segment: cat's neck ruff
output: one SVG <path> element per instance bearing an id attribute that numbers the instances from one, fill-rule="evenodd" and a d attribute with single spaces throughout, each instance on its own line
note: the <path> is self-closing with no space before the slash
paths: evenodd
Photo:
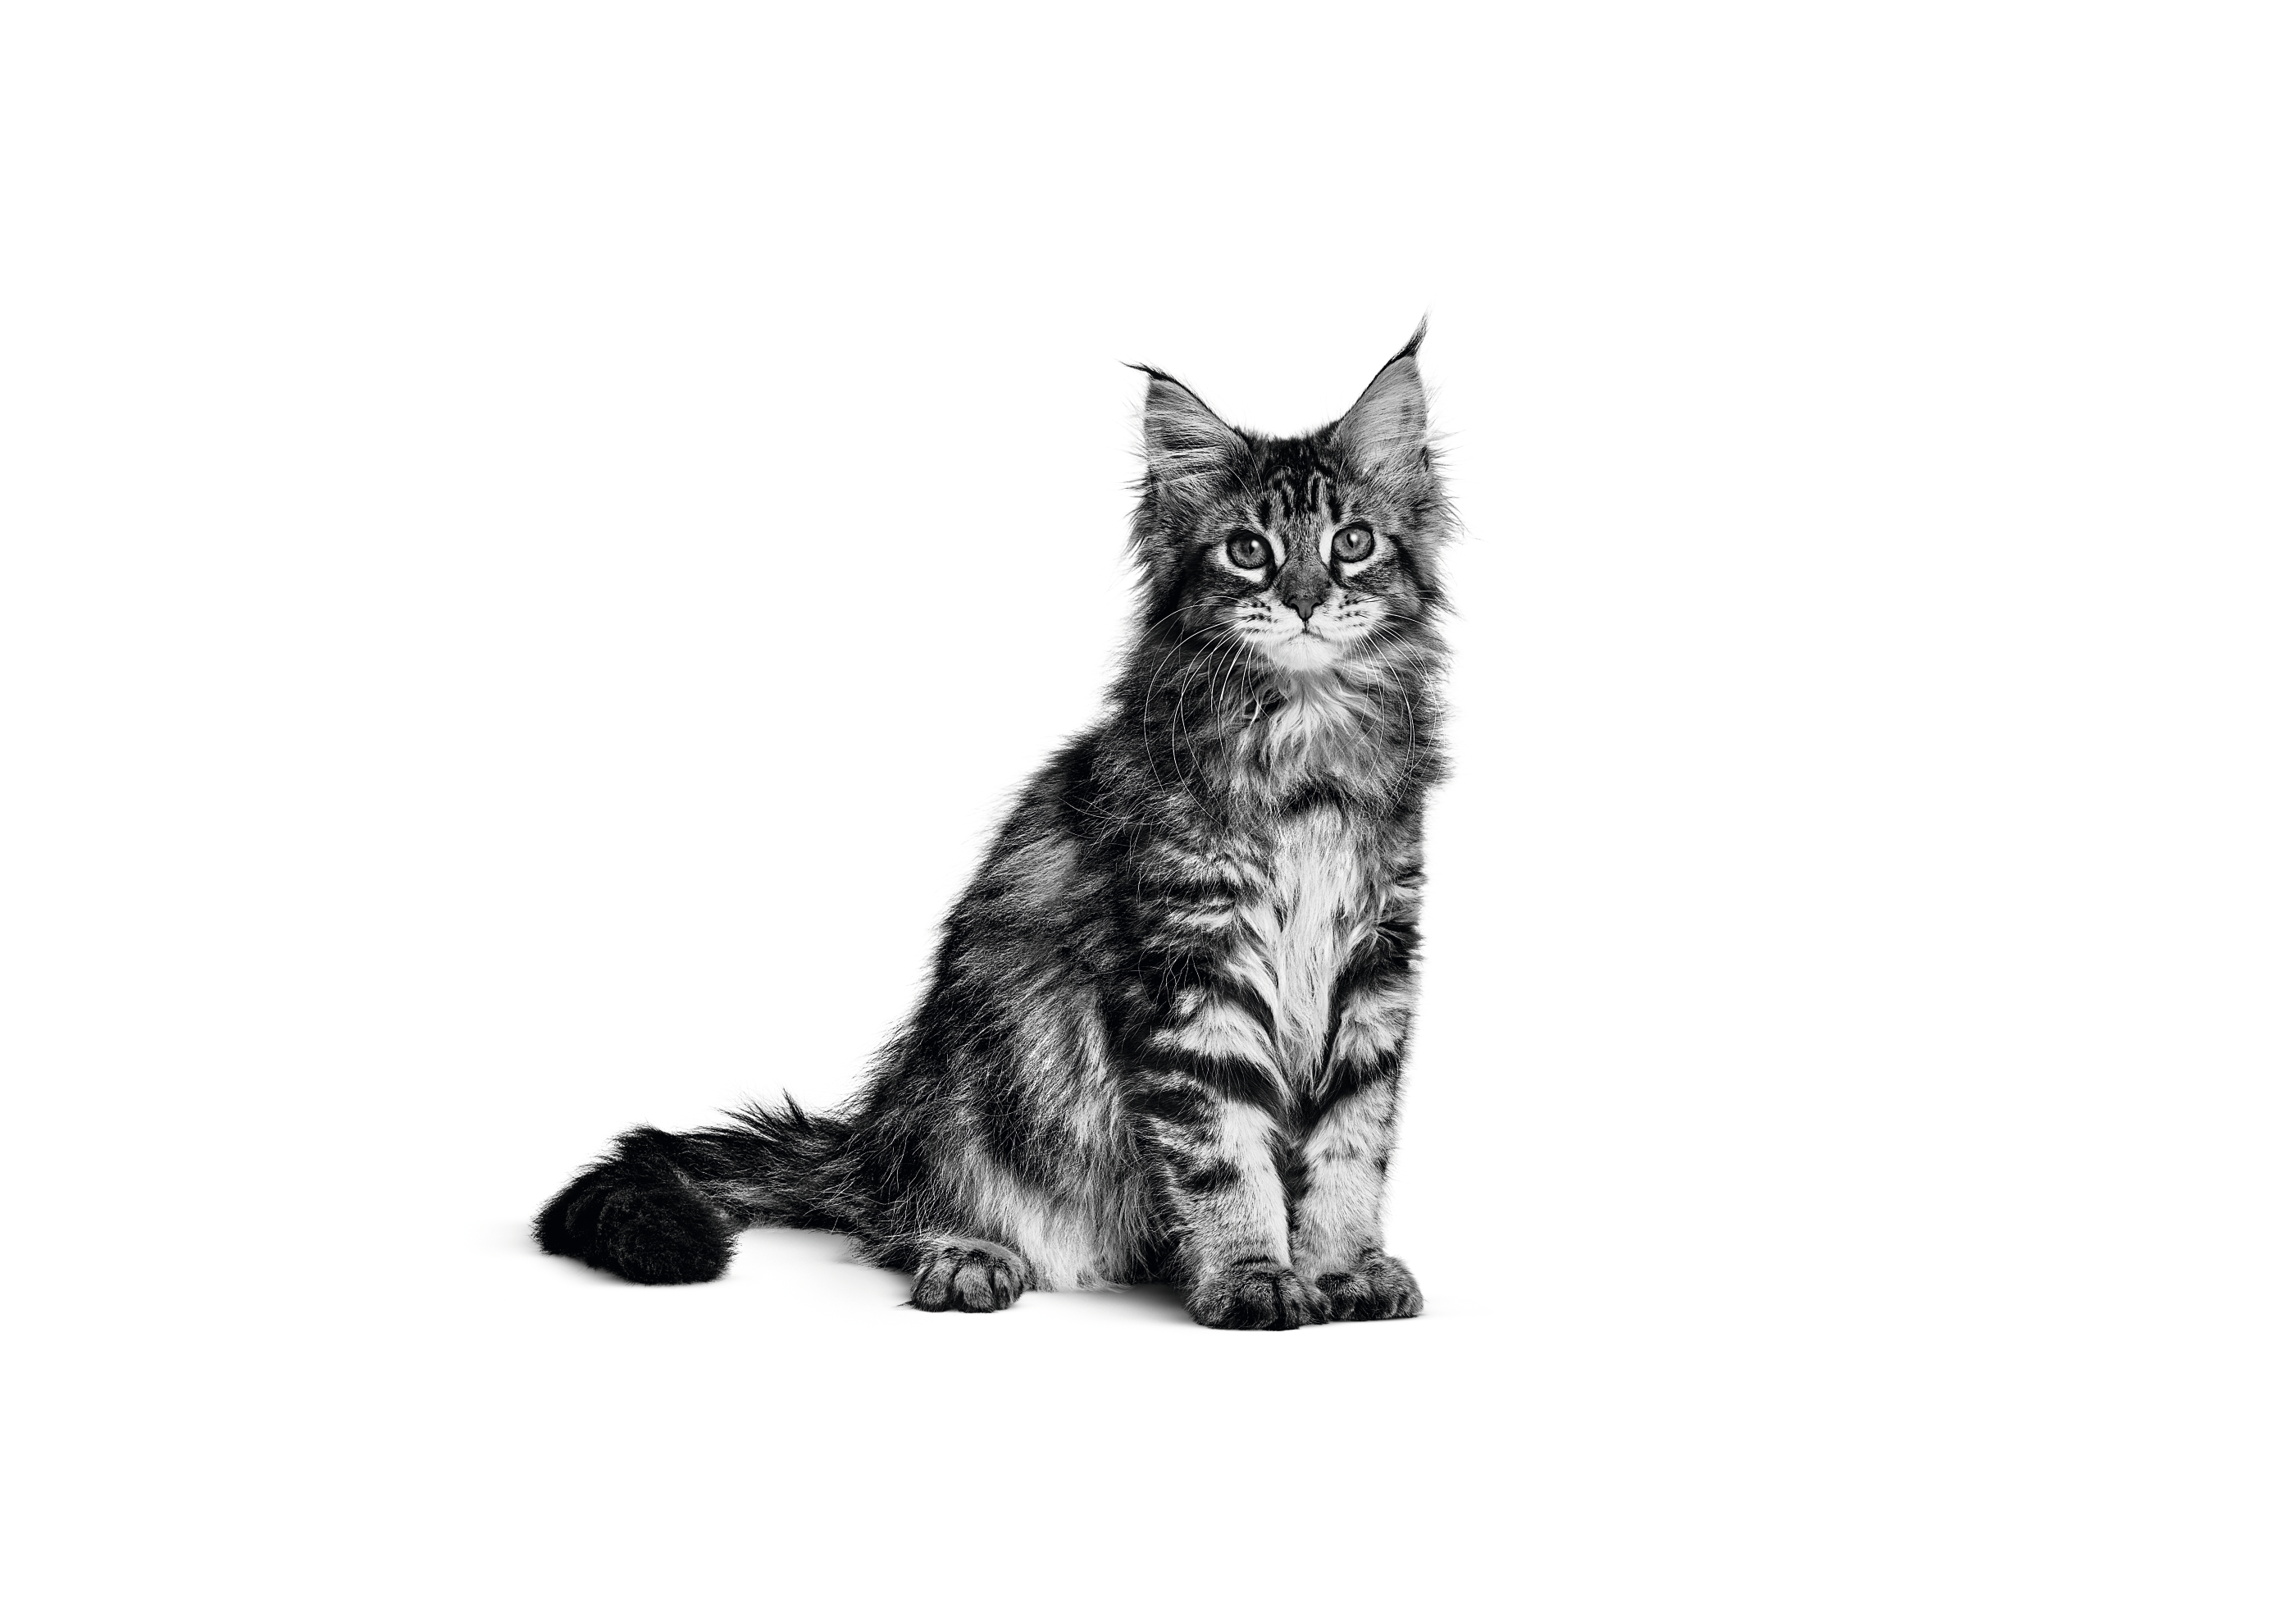
<path id="1" fill-rule="evenodd" d="M 1411 738 L 1407 699 L 1398 691 L 1338 666 L 1313 670 L 1272 669 L 1266 674 L 1253 708 L 1245 714 L 1237 737 L 1231 783 L 1236 791 L 1254 799 L 1284 799 L 1309 779 L 1331 779 L 1377 793 L 1398 771 Z"/>

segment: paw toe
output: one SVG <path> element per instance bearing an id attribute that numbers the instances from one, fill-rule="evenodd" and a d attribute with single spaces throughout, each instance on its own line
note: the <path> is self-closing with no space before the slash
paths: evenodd
<path id="1" fill-rule="evenodd" d="M 1009 1308 L 1017 1300 L 1023 1285 L 1021 1269 L 1009 1256 L 979 1247 L 945 1246 L 926 1260 L 917 1275 L 910 1301 L 913 1307 L 930 1312 L 987 1313 Z"/>
<path id="2" fill-rule="evenodd" d="M 1357 1269 L 1322 1275 L 1316 1283 L 1329 1298 L 1334 1320 L 1358 1321 L 1412 1317 L 1422 1312 L 1424 1299 L 1409 1270 L 1399 1261 L 1382 1254 L 1365 1259 Z"/>
<path id="3" fill-rule="evenodd" d="M 1324 1293 L 1289 1269 L 1266 1264 L 1234 1267 L 1213 1276 L 1191 1298 L 1191 1309 L 1200 1323 L 1212 1328 L 1287 1330 L 1323 1322 L 1330 1313 Z"/>

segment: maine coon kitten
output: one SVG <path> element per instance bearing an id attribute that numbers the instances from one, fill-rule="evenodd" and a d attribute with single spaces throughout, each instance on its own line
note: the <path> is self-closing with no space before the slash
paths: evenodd
<path id="1" fill-rule="evenodd" d="M 547 1204 L 535 1226 L 541 1247 L 648 1284 L 705 1281 L 723 1273 L 742 1226 L 775 1224 L 843 1232 L 872 1260 L 914 1274 L 916 1308 L 977 1312 L 1010 1308 L 1022 1292 L 1170 1279 L 1206 1326 L 1285 1329 L 1325 1320 L 1408 1317 L 1423 1306 L 1413 1275 L 1382 1247 L 1382 1204 L 1414 997 L 1423 795 L 1436 779 L 1437 553 L 1451 526 L 1430 447 L 1417 351 L 1424 325 L 1338 422 L 1297 439 L 1268 438 L 1229 426 L 1175 379 L 1146 367 L 1145 473 L 1131 537 L 1143 582 L 1138 627 L 1102 724 L 1063 748 L 1025 789 L 945 927 L 931 986 L 849 1106 L 832 1115 L 751 1106 L 696 1133 L 633 1128 Z"/>

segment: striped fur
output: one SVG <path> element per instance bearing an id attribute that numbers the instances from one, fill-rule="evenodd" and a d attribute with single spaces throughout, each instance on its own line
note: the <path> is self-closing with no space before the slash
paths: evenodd
<path id="1" fill-rule="evenodd" d="M 1414 990 L 1423 797 L 1440 775 L 1437 556 L 1452 527 L 1428 440 L 1415 334 L 1342 419 L 1301 438 L 1267 438 L 1227 425 L 1172 377 L 1146 368 L 1145 472 L 1132 539 L 1143 584 L 1138 628 L 1101 724 L 1059 751 L 1023 791 L 945 928 L 931 986 L 852 1103 L 832 1115 L 754 1106 L 693 1134 L 635 1128 L 550 1202 L 536 1225 L 542 1247 L 648 1284 L 706 1280 L 723 1272 L 740 1228 L 774 1224 L 840 1231 L 871 1259 L 913 1274 L 917 1308 L 982 1311 L 1007 1308 L 1023 1292 L 1173 1280 L 1203 1325 L 1268 1328 L 1417 1313 L 1419 1289 L 1383 1247 L 1381 1209 Z"/>

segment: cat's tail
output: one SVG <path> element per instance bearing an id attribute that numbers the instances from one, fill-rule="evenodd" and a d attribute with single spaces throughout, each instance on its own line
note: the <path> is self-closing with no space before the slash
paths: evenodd
<path id="1" fill-rule="evenodd" d="M 641 1284 L 687 1284 L 715 1279 L 726 1270 L 740 1230 L 762 1224 L 866 1233 L 869 1210 L 846 1152 L 855 1128 L 849 1118 L 812 1115 L 787 1101 L 778 1108 L 750 1105 L 733 1112 L 726 1123 L 684 1135 L 641 1126 L 621 1135 L 608 1153 L 582 1171 L 542 1210 L 534 1225 L 534 1235 L 544 1251 L 573 1259 Z"/>

